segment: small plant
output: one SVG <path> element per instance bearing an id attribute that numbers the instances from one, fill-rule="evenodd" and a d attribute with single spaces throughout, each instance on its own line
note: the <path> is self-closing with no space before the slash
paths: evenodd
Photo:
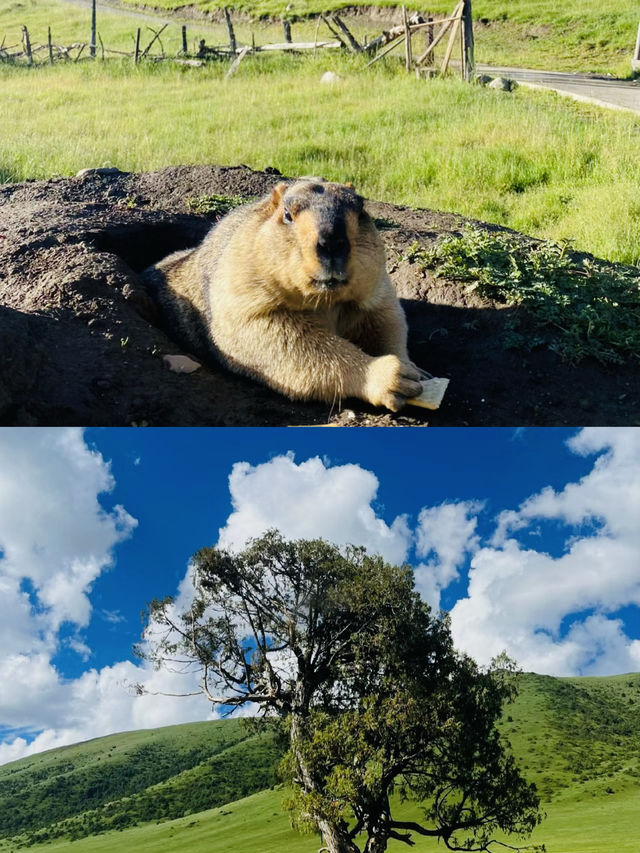
<path id="1" fill-rule="evenodd" d="M 465 288 L 497 302 L 528 309 L 525 314 L 517 313 L 505 325 L 505 346 L 531 349 L 544 344 L 573 365 L 589 355 L 604 363 L 621 363 L 628 359 L 640 357 L 640 273 L 637 268 L 602 261 L 568 252 L 568 244 L 523 241 L 508 233 L 493 233 L 470 226 L 461 236 L 444 238 L 432 250 L 413 246 L 406 258 L 435 271 L 436 276 L 469 283 Z"/>
<path id="2" fill-rule="evenodd" d="M 241 196 L 229 196 L 212 194 L 195 197 L 187 198 L 185 202 L 187 209 L 190 212 L 209 216 L 222 217 L 237 207 L 246 203 L 251 199 Z"/>

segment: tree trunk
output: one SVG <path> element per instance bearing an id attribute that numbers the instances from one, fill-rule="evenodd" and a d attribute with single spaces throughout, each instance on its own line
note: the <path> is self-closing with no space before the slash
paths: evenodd
<path id="1" fill-rule="evenodd" d="M 321 788 L 310 772 L 303 757 L 300 749 L 304 735 L 303 728 L 304 723 L 302 715 L 294 711 L 291 716 L 290 737 L 291 749 L 295 759 L 304 793 L 322 793 Z M 331 853 L 360 853 L 359 849 L 349 837 L 347 827 L 322 819 L 318 819 L 311 815 L 316 822 L 319 830 L 322 834 L 323 846 Z"/>
<path id="2" fill-rule="evenodd" d="M 323 846 L 331 853 L 360 853 L 359 849 L 349 837 L 346 831 L 324 820 L 318 820 L 318 828 L 322 834 Z"/>
<path id="3" fill-rule="evenodd" d="M 363 853 L 384 853 L 387 849 L 388 838 L 386 834 L 369 836 L 365 845 Z"/>

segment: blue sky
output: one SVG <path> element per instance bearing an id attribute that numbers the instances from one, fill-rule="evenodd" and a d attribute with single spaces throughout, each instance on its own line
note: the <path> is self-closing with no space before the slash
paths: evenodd
<path id="1" fill-rule="evenodd" d="M 203 544 L 241 547 L 246 538 L 276 525 L 288 536 L 323 536 L 338 542 L 353 541 L 415 566 L 417 586 L 428 602 L 451 611 L 455 642 L 483 663 L 504 647 L 527 669 L 554 674 L 603 674 L 637 669 L 640 656 L 638 637 L 638 432 L 626 429 L 579 430 L 547 429 L 180 429 L 0 430 L 0 589 L 5 593 L 0 674 L 8 688 L 0 703 L 0 760 L 7 761 L 32 751 L 119 730 L 205 718 L 211 713 L 204 700 L 139 702 L 126 685 L 150 677 L 164 690 L 176 675 L 149 674 L 130 652 L 141 633 L 140 611 L 153 596 L 189 595 L 188 557 Z"/>
<path id="2" fill-rule="evenodd" d="M 120 503 L 140 522 L 133 536 L 117 547 L 117 568 L 101 576 L 95 584 L 94 606 L 105 610 L 122 612 L 128 622 L 110 626 L 96 619 L 87 635 L 99 666 L 128 655 L 132 644 L 140 639 L 140 610 L 153 597 L 174 593 L 185 572 L 187 561 L 198 547 L 214 544 L 232 508 L 227 481 L 233 464 L 241 460 L 256 466 L 280 454 L 293 453 L 297 463 L 318 455 L 335 466 L 353 462 L 375 473 L 380 483 L 376 501 L 377 513 L 389 522 L 402 513 L 417 514 L 421 507 L 449 500 L 487 500 L 488 512 L 480 527 L 490 528 L 490 516 L 504 508 L 517 507 L 526 497 L 548 485 L 559 488 L 589 472 L 593 462 L 568 452 L 563 442 L 576 430 L 529 430 L 522 434 L 510 429 L 457 430 L 369 429 L 238 429 L 210 430 L 178 428 L 142 430 L 120 429 L 86 430 L 86 441 L 110 461 L 117 487 L 101 501 L 106 508 Z M 550 524 L 544 546 L 553 551 L 563 547 L 564 539 Z M 76 656 L 66 654 L 66 673 L 82 667 Z M 122 599 L 121 578 L 127 577 L 128 598 Z"/>

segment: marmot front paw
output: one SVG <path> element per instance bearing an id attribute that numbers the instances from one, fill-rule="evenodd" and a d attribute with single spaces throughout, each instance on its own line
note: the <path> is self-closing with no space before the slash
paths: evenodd
<path id="1" fill-rule="evenodd" d="M 365 399 L 376 406 L 383 406 L 390 410 L 395 412 L 404 406 L 407 400 L 420 394 L 422 389 L 420 372 L 413 364 L 401 361 L 396 355 L 386 355 L 373 360 L 368 367 L 364 392 Z"/>

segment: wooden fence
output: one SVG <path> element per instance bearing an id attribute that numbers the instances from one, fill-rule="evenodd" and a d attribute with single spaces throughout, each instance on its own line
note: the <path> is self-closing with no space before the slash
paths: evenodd
<path id="1" fill-rule="evenodd" d="M 239 45 L 228 9 L 224 11 L 229 40 L 225 45 L 207 45 L 203 38 L 198 44 L 197 49 L 189 54 L 186 24 L 181 26 L 181 49 L 175 55 L 167 55 L 161 37 L 169 24 L 165 24 L 156 30 L 148 27 L 152 35 L 146 44 L 142 45 L 142 29 L 136 29 L 133 51 L 124 51 L 105 47 L 101 38 L 92 25 L 92 42 L 61 45 L 53 41 L 50 26 L 46 43 L 33 46 L 27 26 L 22 27 L 22 43 L 6 46 L 4 38 L 0 46 L 0 62 L 22 63 L 31 66 L 59 61 L 78 62 L 81 58 L 96 59 L 98 51 L 102 60 L 110 56 L 128 57 L 136 64 L 143 60 L 156 61 L 170 60 L 188 65 L 199 66 L 210 60 L 227 60 L 231 62 L 228 75 L 234 74 L 242 60 L 249 54 L 270 51 L 289 51 L 296 52 L 338 49 L 372 56 L 366 68 L 404 45 L 404 59 L 407 70 L 421 77 L 447 73 L 457 44 L 459 44 L 460 65 L 463 78 L 470 81 L 473 70 L 473 31 L 471 15 L 471 0 L 460 0 L 449 17 L 438 19 L 430 15 L 408 15 L 406 9 L 402 6 L 402 23 L 382 32 L 372 40 L 359 42 L 338 14 L 323 14 L 318 17 L 314 41 L 302 42 L 292 40 L 292 21 L 283 20 L 284 42 L 260 45 Z M 436 48 L 448 33 L 448 39 L 442 63 L 436 68 L 434 57 Z M 321 23 L 332 37 L 322 40 L 317 37 Z M 420 52 L 415 49 L 419 34 L 425 39 Z"/>

